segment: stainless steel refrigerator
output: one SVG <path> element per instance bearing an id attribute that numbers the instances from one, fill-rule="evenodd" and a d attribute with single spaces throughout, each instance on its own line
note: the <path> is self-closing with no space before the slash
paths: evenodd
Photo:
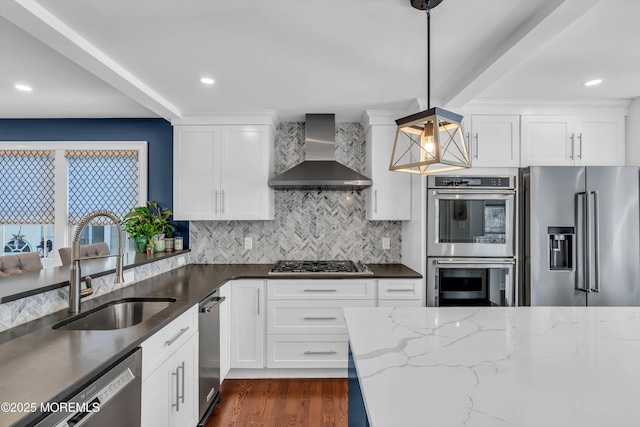
<path id="1" fill-rule="evenodd" d="M 521 170 L 520 193 L 520 239 L 521 279 L 520 304 L 534 306 L 640 306 L 640 243 L 639 178 L 638 167 L 553 167 L 530 167 Z"/>

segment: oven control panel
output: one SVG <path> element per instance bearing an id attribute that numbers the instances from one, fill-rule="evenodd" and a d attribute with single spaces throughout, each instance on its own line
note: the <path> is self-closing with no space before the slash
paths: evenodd
<path id="1" fill-rule="evenodd" d="M 504 177 L 484 176 L 480 177 L 454 176 L 434 176 L 432 181 L 430 187 L 467 187 L 500 188 L 514 188 L 513 183 L 513 177 Z"/>

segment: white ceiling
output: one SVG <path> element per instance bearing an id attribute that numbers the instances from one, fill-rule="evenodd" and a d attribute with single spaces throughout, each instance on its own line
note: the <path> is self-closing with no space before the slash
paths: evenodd
<path id="1" fill-rule="evenodd" d="M 339 121 L 358 121 L 365 110 L 406 109 L 413 100 L 426 98 L 426 14 L 412 8 L 407 0 L 0 0 L 0 117 L 164 117 L 168 120 L 233 112 L 276 110 L 279 120 L 302 120 L 306 112 L 335 112 Z M 443 107 L 458 108 L 478 100 L 603 101 L 639 98 L 640 92 L 640 0 L 447 0 L 432 11 L 431 98 Z M 217 80 L 213 87 L 203 87 L 197 79 L 205 74 Z M 598 77 L 605 81 L 599 86 L 585 89 L 580 83 Z M 33 92 L 19 92 L 12 87 L 18 82 L 33 86 Z"/>

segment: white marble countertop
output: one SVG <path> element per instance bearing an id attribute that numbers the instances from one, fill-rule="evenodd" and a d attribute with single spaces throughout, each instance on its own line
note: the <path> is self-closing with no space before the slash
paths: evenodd
<path id="1" fill-rule="evenodd" d="M 452 426 L 565 427 L 613 426 L 618 427 L 640 427 L 640 307 L 611 307 L 567 308 L 551 307 L 481 308 L 471 307 L 415 308 L 344 308 L 350 342 L 369 421 L 372 427 Z"/>

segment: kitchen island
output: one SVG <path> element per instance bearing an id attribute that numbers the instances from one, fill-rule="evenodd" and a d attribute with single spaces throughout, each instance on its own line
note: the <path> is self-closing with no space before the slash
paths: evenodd
<path id="1" fill-rule="evenodd" d="M 351 366 L 355 366 L 369 425 L 376 427 L 449 426 L 570 427 L 605 426 L 640 427 L 640 307 L 527 307 L 509 308 L 445 307 L 439 308 L 344 308 L 352 355 Z M 364 415 L 356 424 L 358 402 L 351 399 L 354 390 L 350 390 L 350 425 L 368 425 Z M 350 388 L 353 382 L 350 371 Z"/>

